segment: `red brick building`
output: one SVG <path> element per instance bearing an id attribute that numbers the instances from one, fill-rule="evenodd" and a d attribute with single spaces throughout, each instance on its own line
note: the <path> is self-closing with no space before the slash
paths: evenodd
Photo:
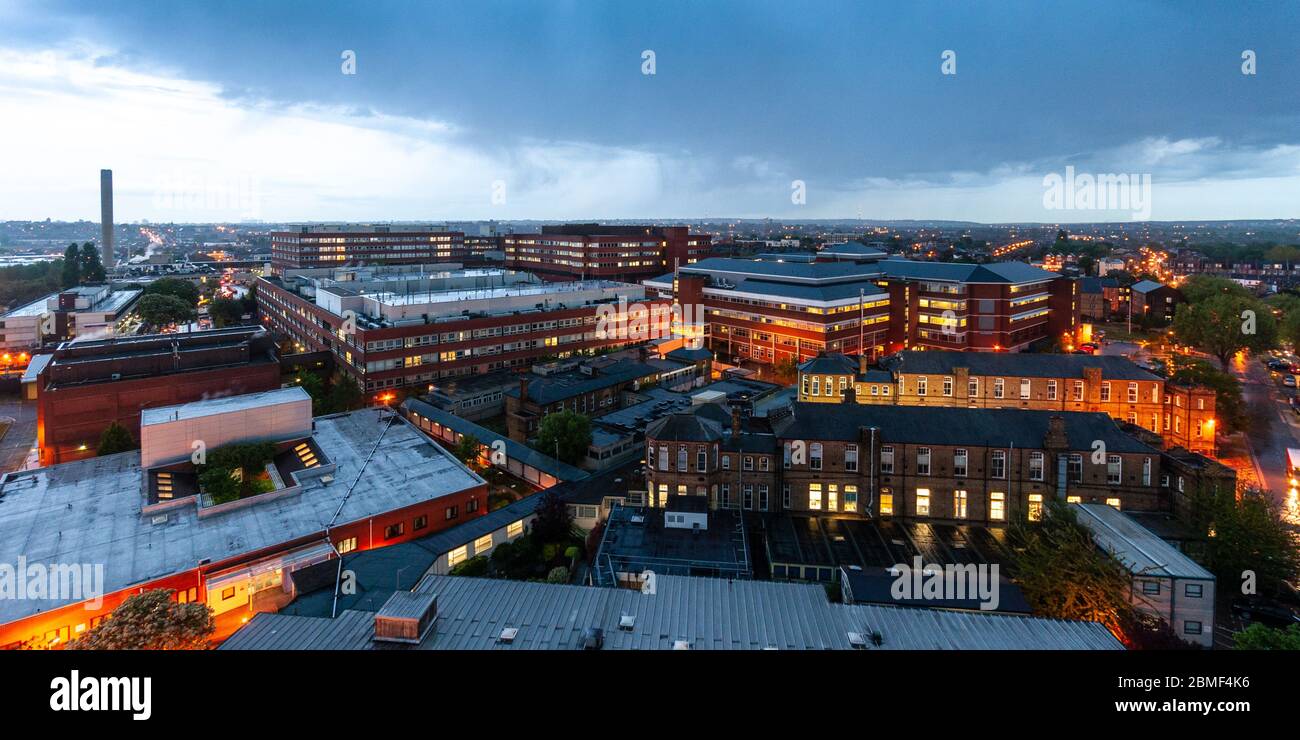
<path id="1" fill-rule="evenodd" d="M 36 377 L 37 433 L 41 465 L 50 465 L 95 455 L 100 436 L 115 421 L 138 439 L 141 410 L 207 399 L 270 390 L 280 387 L 281 377 L 275 342 L 261 326 L 250 326 L 182 334 L 153 335 L 59 344 Z"/>
<path id="2" fill-rule="evenodd" d="M 686 226 L 615 226 L 595 224 L 566 224 L 555 226 L 543 226 L 541 234 L 517 234 L 505 236 L 503 240 L 507 267 L 532 271 L 549 280 L 572 280 L 596 278 L 631 281 L 658 275 L 677 264 L 691 264 L 707 256 L 711 248 L 711 236 L 691 233 Z"/>
<path id="3" fill-rule="evenodd" d="M 463 233 L 443 230 L 433 227 L 347 225 L 343 226 L 303 226 L 295 231 L 272 232 L 271 239 L 273 270 L 342 266 L 346 265 L 453 263 L 463 263 L 482 258 L 482 251 L 467 249 Z"/>
<path id="4" fill-rule="evenodd" d="M 948 349 L 989 352 L 1022 350 L 1034 342 L 1055 337 L 1073 336 L 1078 327 L 1079 308 L 1076 282 L 1021 262 L 967 264 L 878 259 L 870 249 L 859 259 L 826 259 L 809 255 L 765 255 L 753 260 L 710 258 L 643 282 L 660 297 L 676 297 L 684 307 L 699 306 L 704 315 L 705 345 L 725 358 L 771 363 L 791 358 L 801 362 L 825 351 L 876 357 L 909 348 Z"/>
<path id="5" fill-rule="evenodd" d="M 258 280 L 257 298 L 261 320 L 273 333 L 293 343 L 297 352 L 331 352 L 337 367 L 367 391 L 422 385 L 438 379 L 526 367 L 544 358 L 563 358 L 634 343 L 632 339 L 597 332 L 599 310 L 623 298 L 630 304 L 664 304 L 665 300 L 646 302 L 642 286 L 599 280 L 547 283 L 527 273 L 486 269 L 437 272 L 412 268 L 360 268 L 353 270 L 307 270 Z"/>

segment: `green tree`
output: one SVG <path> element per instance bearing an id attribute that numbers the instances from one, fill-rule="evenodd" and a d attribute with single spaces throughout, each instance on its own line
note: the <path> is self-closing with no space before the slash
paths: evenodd
<path id="1" fill-rule="evenodd" d="M 61 284 L 64 289 L 76 287 L 80 282 L 81 277 L 80 268 L 80 260 L 79 247 L 74 243 L 69 245 L 66 251 L 61 265 L 62 273 Z"/>
<path id="2" fill-rule="evenodd" d="M 552 488 L 540 493 L 541 498 L 534 511 L 535 515 L 531 532 L 535 540 L 544 543 L 566 542 L 574 537 L 574 527 L 572 514 L 568 506 Z"/>
<path id="3" fill-rule="evenodd" d="M 161 327 L 169 324 L 193 321 L 197 314 L 195 307 L 173 296 L 153 294 L 142 296 L 136 305 L 136 311 L 143 321 L 154 326 Z"/>
<path id="4" fill-rule="evenodd" d="M 1276 321 L 1268 307 L 1253 298 L 1229 294 L 1216 294 L 1199 301 L 1179 305 L 1173 323 L 1174 332 L 1182 342 L 1196 347 L 1218 358 L 1225 371 L 1231 357 L 1239 351 L 1264 352 L 1276 346 L 1278 333 Z"/>
<path id="5" fill-rule="evenodd" d="M 1230 279 L 1205 275 L 1196 275 L 1191 278 L 1179 289 L 1189 303 L 1199 303 L 1219 295 L 1226 295 L 1244 298 L 1252 298 L 1251 294 L 1244 286 Z"/>
<path id="6" fill-rule="evenodd" d="M 198 475 L 198 481 L 202 491 L 211 496 L 214 504 L 226 503 L 240 498 L 240 483 L 233 478 L 231 470 L 223 467 L 205 466 Z"/>
<path id="7" fill-rule="evenodd" d="M 101 260 L 100 250 L 91 242 L 87 242 L 82 245 L 79 268 L 80 276 L 83 282 L 97 283 L 102 282 L 106 279 L 105 267 Z"/>
<path id="8" fill-rule="evenodd" d="M 302 371 L 294 377 L 293 382 L 304 389 L 312 399 L 313 417 L 328 413 L 325 408 L 327 391 L 325 382 L 319 374 L 309 371 Z"/>
<path id="9" fill-rule="evenodd" d="M 451 450 L 453 454 L 456 458 L 472 468 L 479 468 L 479 459 L 482 443 L 477 437 L 472 434 L 466 434 L 461 436 L 458 442 Z"/>
<path id="10" fill-rule="evenodd" d="M 153 281 L 145 286 L 144 295 L 157 295 L 174 297 L 192 306 L 196 306 L 200 296 L 200 289 L 194 282 L 185 279 L 166 277 Z"/>
<path id="11" fill-rule="evenodd" d="M 135 449 L 138 447 L 130 432 L 115 421 L 106 428 L 101 435 L 96 451 L 97 456 L 111 455 Z"/>
<path id="12" fill-rule="evenodd" d="M 1291 651 L 1300 650 L 1300 625 L 1289 625 L 1285 630 L 1273 628 L 1256 623 L 1234 635 L 1234 648 L 1238 650 L 1286 650 Z"/>
<path id="13" fill-rule="evenodd" d="M 1262 494 L 1250 491 L 1238 498 L 1234 495 L 1219 495 L 1198 489 L 1190 495 L 1191 524 L 1206 537 L 1205 566 L 1216 575 L 1221 588 L 1235 589 L 1241 586 L 1245 571 L 1254 572 L 1259 593 L 1274 594 L 1287 582 L 1294 580 L 1300 571 L 1300 556 L 1297 552 L 1286 524 L 1282 521 L 1279 510 Z"/>
<path id="14" fill-rule="evenodd" d="M 559 460 L 571 464 L 576 464 L 584 458 L 591 443 L 592 437 L 590 420 L 587 416 L 570 411 L 547 414 L 542 420 L 539 429 L 536 448 L 545 454 L 557 456 Z"/>
<path id="15" fill-rule="evenodd" d="M 788 355 L 777 361 L 773 366 L 773 373 L 778 381 L 788 385 L 796 381 L 798 373 L 798 363 L 793 355 Z"/>
<path id="16" fill-rule="evenodd" d="M 208 311 L 215 327 L 220 328 L 240 325 L 243 321 L 242 316 L 247 312 L 242 302 L 234 299 L 224 298 L 216 298 L 208 306 Z"/>
<path id="17" fill-rule="evenodd" d="M 1042 521 L 1037 523 L 1020 522 L 1012 527 L 1010 534 L 1015 547 L 1017 581 L 1037 616 L 1061 619 L 1096 621 L 1105 625 L 1116 635 L 1124 635 L 1123 626 L 1131 622 L 1128 594 L 1131 587 L 1131 574 L 1116 560 L 1097 549 L 1087 528 L 1079 524 L 1073 509 L 1053 499 L 1045 508 Z"/>
<path id="18" fill-rule="evenodd" d="M 130 596 L 115 609 L 108 618 L 68 645 L 68 649 L 85 650 L 198 650 L 210 648 L 209 640 L 216 629 L 211 609 L 204 604 L 196 602 L 180 604 L 172 600 L 173 589 L 154 589 Z"/>
<path id="19" fill-rule="evenodd" d="M 336 413 L 360 408 L 364 400 L 363 394 L 355 381 L 345 374 L 339 373 L 333 377 L 330 389 L 326 397 L 326 403 L 327 413 Z"/>

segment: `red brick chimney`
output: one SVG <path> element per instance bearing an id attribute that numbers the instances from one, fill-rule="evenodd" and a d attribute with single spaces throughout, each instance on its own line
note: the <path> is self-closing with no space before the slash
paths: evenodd
<path id="1" fill-rule="evenodd" d="M 737 407 L 732 407 L 732 434 L 733 438 L 739 438 L 741 431 L 741 410 Z"/>
<path id="2" fill-rule="evenodd" d="M 868 356 L 864 354 L 860 354 L 858 358 L 859 364 L 859 373 L 862 375 L 866 375 L 868 368 L 869 360 Z"/>
<path id="3" fill-rule="evenodd" d="M 528 400 L 528 383 L 529 385 L 528 373 L 524 372 L 520 377 L 519 389 L 521 402 L 524 402 Z"/>

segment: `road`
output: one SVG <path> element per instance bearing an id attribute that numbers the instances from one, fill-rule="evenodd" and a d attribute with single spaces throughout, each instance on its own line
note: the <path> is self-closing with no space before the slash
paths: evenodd
<path id="1" fill-rule="evenodd" d="M 34 449 L 36 445 L 36 408 L 34 402 L 23 403 L 17 396 L 5 395 L 0 397 L 0 416 L 14 421 L 0 442 L 0 473 L 15 471 L 23 467 L 28 460 L 35 457 Z"/>
<path id="2" fill-rule="evenodd" d="M 1300 447 L 1300 419 L 1288 406 L 1289 396 L 1257 358 L 1238 355 L 1231 364 L 1231 370 L 1241 383 L 1247 421 L 1246 436 L 1265 488 L 1282 508 L 1284 518 L 1293 523 L 1300 524 L 1300 502 L 1291 490 L 1286 452 L 1289 447 Z"/>

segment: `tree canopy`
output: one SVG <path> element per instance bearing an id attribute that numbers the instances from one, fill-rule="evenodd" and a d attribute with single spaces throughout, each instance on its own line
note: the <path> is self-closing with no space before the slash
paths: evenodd
<path id="1" fill-rule="evenodd" d="M 1227 434 L 1245 429 L 1246 420 L 1245 407 L 1240 383 L 1233 374 L 1214 367 L 1211 363 L 1198 358 L 1175 354 L 1170 357 L 1170 380 L 1177 383 L 1205 386 L 1215 391 L 1216 397 L 1215 412 L 1221 431 Z"/>
<path id="2" fill-rule="evenodd" d="M 138 446 L 129 431 L 115 421 L 102 432 L 96 451 L 97 456 L 109 455 L 136 449 Z"/>
<path id="3" fill-rule="evenodd" d="M 542 420 L 537 438 L 537 449 L 547 455 L 557 455 L 561 461 L 571 464 L 576 464 L 584 458 L 592 440 L 590 419 L 586 416 L 572 411 L 564 411 L 546 415 Z"/>
<path id="4" fill-rule="evenodd" d="M 102 622 L 68 645 L 68 649 L 89 650 L 165 650 L 208 649 L 210 637 L 216 629 L 211 610 L 205 604 L 194 602 L 179 605 L 172 598 L 173 590 L 155 589 L 130 596 Z"/>
<path id="5" fill-rule="evenodd" d="M 1173 323 L 1173 329 L 1178 339 L 1217 357 L 1225 370 L 1230 358 L 1239 351 L 1264 352 L 1276 346 L 1278 333 L 1276 322 L 1271 311 L 1266 305 L 1252 297 L 1230 292 L 1202 293 L 1198 290 L 1199 299 L 1179 305 Z"/>
<path id="6" fill-rule="evenodd" d="M 157 294 L 149 294 L 141 297 L 136 305 L 135 310 L 146 323 L 159 327 L 175 323 L 189 322 L 196 318 L 197 312 L 194 305 L 173 296 Z"/>

